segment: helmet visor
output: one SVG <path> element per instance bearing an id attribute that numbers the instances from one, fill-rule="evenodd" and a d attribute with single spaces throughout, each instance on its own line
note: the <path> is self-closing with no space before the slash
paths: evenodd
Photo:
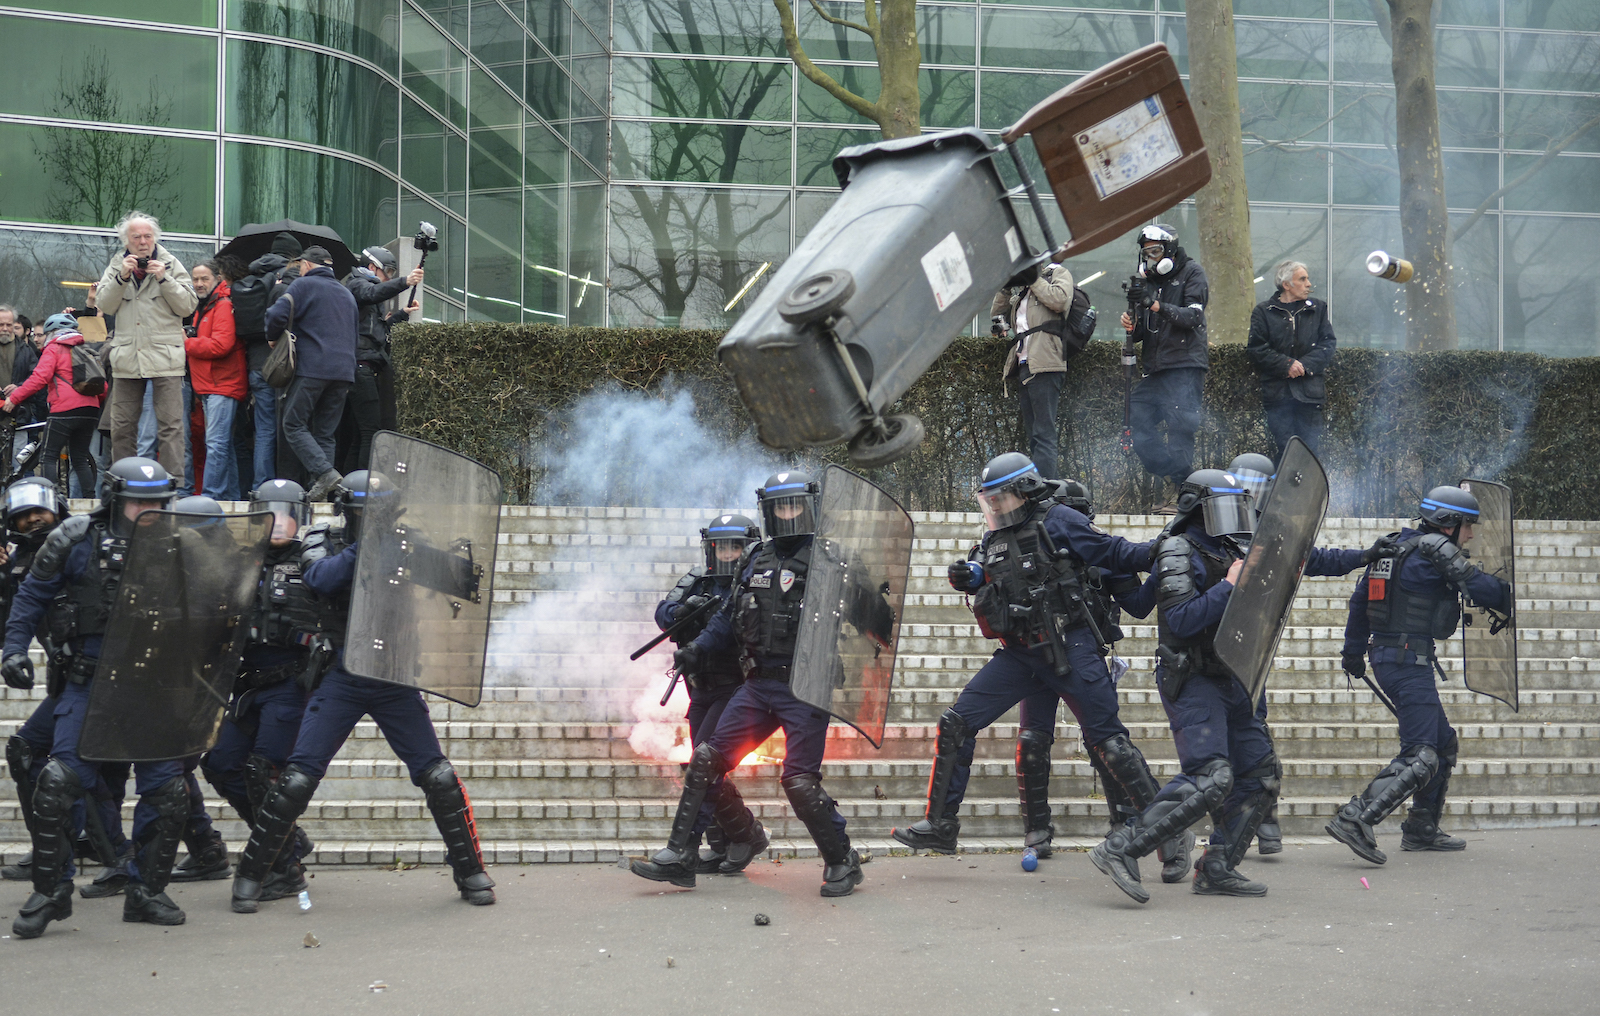
<path id="1" fill-rule="evenodd" d="M 735 574 L 747 543 L 741 532 L 741 536 L 715 536 L 703 541 L 706 551 L 706 563 L 708 574 L 716 576 L 731 576 Z"/>
<path id="2" fill-rule="evenodd" d="M 772 538 L 783 538 L 815 534 L 816 525 L 813 495 L 806 493 L 789 496 L 768 496 L 762 500 L 762 509 L 767 535 Z"/>
<path id="3" fill-rule="evenodd" d="M 1255 503 L 1256 510 L 1260 511 L 1264 506 L 1267 494 L 1270 488 L 1270 476 L 1258 470 L 1248 469 L 1241 469 L 1231 471 Z"/>
<path id="4" fill-rule="evenodd" d="M 39 509 L 56 512 L 57 508 L 55 493 L 41 483 L 18 483 L 5 490 L 5 518 L 8 523 L 22 513 Z"/>
<path id="5" fill-rule="evenodd" d="M 1250 496 L 1241 489 L 1225 493 L 1214 493 L 1203 500 L 1202 505 L 1204 523 L 1207 534 L 1213 537 L 1235 536 L 1244 537 L 1252 535 L 1255 530 L 1255 513 Z"/>
<path id="6" fill-rule="evenodd" d="M 1030 513 L 1031 503 L 1012 487 L 1008 486 L 975 493 L 984 517 L 988 529 L 993 531 L 1010 527 L 1023 521 Z"/>

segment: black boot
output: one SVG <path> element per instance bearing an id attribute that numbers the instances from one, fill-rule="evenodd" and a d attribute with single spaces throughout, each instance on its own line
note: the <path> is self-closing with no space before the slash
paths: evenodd
<path id="1" fill-rule="evenodd" d="M 669 883 L 684 888 L 694 888 L 696 883 L 697 845 L 693 832 L 701 807 L 712 784 L 730 768 L 723 756 L 706 742 L 697 747 L 685 774 L 683 790 L 666 846 L 648 860 L 633 860 L 629 869 L 640 877 Z"/>
<path id="2" fill-rule="evenodd" d="M 442 759 L 424 772 L 421 783 L 430 809 L 446 846 L 446 857 L 453 871 L 455 883 L 462 898 L 477 907 L 495 904 L 494 882 L 486 873 L 469 797 L 449 760 Z"/>
<path id="3" fill-rule="evenodd" d="M 768 833 L 746 805 L 736 787 L 726 777 L 721 783 L 721 790 L 716 799 L 714 809 L 715 824 L 708 833 L 721 836 L 725 841 L 724 858 L 717 868 L 717 873 L 726 875 L 740 873 L 756 858 L 766 851 L 770 844 Z"/>
<path id="4" fill-rule="evenodd" d="M 32 744 L 14 733 L 8 739 L 5 754 L 8 770 L 15 784 L 18 802 L 30 840 L 34 829 L 32 768 L 34 761 L 34 748 Z M 0 868 L 0 879 L 12 881 L 31 881 L 32 851 L 13 863 Z"/>
<path id="5" fill-rule="evenodd" d="M 185 923 L 186 915 L 164 892 L 170 878 L 190 806 L 188 790 L 184 777 L 175 777 L 145 797 L 145 802 L 155 809 L 156 817 L 147 828 L 143 842 L 134 844 L 135 860 L 140 880 L 130 880 L 124 890 L 123 922 L 134 923 L 144 922 L 165 926 L 176 926 Z"/>
<path id="6" fill-rule="evenodd" d="M 703 838 L 692 838 L 692 846 L 696 854 L 696 875 L 717 874 L 722 863 L 726 860 L 727 841 L 720 828 L 714 824 L 706 832 Z M 700 850 L 702 842 L 706 846 Z"/>
<path id="7" fill-rule="evenodd" d="M 53 758 L 43 768 L 32 796 L 33 820 L 32 826 L 33 860 L 30 870 L 34 890 L 14 919 L 13 932 L 18 938 L 35 938 L 41 935 L 50 921 L 64 919 L 72 914 L 72 883 L 64 879 L 65 867 L 70 850 L 68 828 L 71 806 L 83 793 L 76 772 Z"/>
<path id="8" fill-rule="evenodd" d="M 12 864 L 0 867 L 0 879 L 11 881 L 31 881 L 32 852 L 30 851 Z M 28 818 L 27 824 L 31 835 L 32 818 L 31 809 L 27 804 L 22 804 L 22 809 Z"/>
<path id="9" fill-rule="evenodd" d="M 815 774 L 804 773 L 784 778 L 781 782 L 792 809 L 811 835 L 824 862 L 824 880 L 820 891 L 822 896 L 832 898 L 850 895 L 863 880 L 859 854 L 839 831 L 833 820 L 835 804 L 822 787 L 819 779 Z"/>
<path id="10" fill-rule="evenodd" d="M 947 709 L 940 717 L 936 742 L 936 753 L 930 776 L 928 797 L 924 818 L 908 827 L 891 829 L 891 837 L 914 849 L 927 849 L 946 854 L 956 854 L 960 823 L 955 811 L 950 808 L 946 799 L 957 762 L 957 753 L 962 743 L 972 734 L 965 720 L 951 709 Z"/>
<path id="11" fill-rule="evenodd" d="M 1142 754 L 1126 734 L 1116 734 L 1093 746 L 1089 753 L 1105 785 L 1108 802 L 1123 807 L 1130 815 L 1139 813 L 1152 802 L 1160 789 Z M 1173 884 L 1188 878 L 1191 870 L 1190 857 L 1194 841 L 1193 834 L 1185 833 L 1158 845 L 1156 853 L 1163 866 L 1161 875 L 1163 882 Z"/>
<path id="12" fill-rule="evenodd" d="M 1227 865 L 1227 847 L 1223 844 L 1211 844 L 1195 863 L 1194 878 L 1191 889 L 1195 894 L 1252 897 L 1264 896 L 1267 892 L 1267 886 L 1261 883 L 1250 881 Z"/>
<path id="13" fill-rule="evenodd" d="M 85 899 L 96 899 L 107 898 L 123 893 L 130 878 L 130 864 L 133 859 L 133 845 L 127 842 L 122 853 L 113 864 L 107 865 L 91 883 L 80 887 L 78 891 L 80 896 Z"/>
<path id="14" fill-rule="evenodd" d="M 1282 834 L 1278 819 L 1278 810 L 1275 803 L 1266 818 L 1261 823 L 1257 831 L 1257 848 L 1260 855 L 1280 854 L 1283 850 Z"/>
<path id="15" fill-rule="evenodd" d="M 1439 828 L 1437 813 L 1430 809 L 1412 807 L 1401 826 L 1402 834 L 1401 846 L 1403 851 L 1443 851 L 1450 852 L 1464 850 L 1467 844 L 1464 839 L 1448 835 Z"/>
<path id="16" fill-rule="evenodd" d="M 1326 824 L 1325 831 L 1340 842 L 1348 846 L 1359 856 L 1375 864 L 1385 864 L 1387 859 L 1385 853 L 1378 849 L 1372 827 L 1364 822 L 1361 817 L 1365 807 L 1360 796 L 1353 796 L 1350 802 L 1344 805 L 1330 822 Z"/>
<path id="17" fill-rule="evenodd" d="M 1050 751 L 1054 736 L 1045 731 L 1025 729 L 1019 733 L 1016 750 L 1016 765 L 1019 799 L 1024 825 L 1024 849 L 1032 849 L 1038 858 L 1049 858 L 1053 853 L 1053 836 L 1054 830 L 1048 794 L 1051 765 Z"/>
<path id="18" fill-rule="evenodd" d="M 238 857 L 232 892 L 232 909 L 238 913 L 255 913 L 263 896 L 263 884 L 295 829 L 295 822 L 309 805 L 320 780 L 294 765 L 289 765 L 256 810 L 256 824 L 246 845 Z"/>
<path id="19" fill-rule="evenodd" d="M 72 915 L 72 883 L 63 881 L 50 893 L 33 892 L 20 909 L 12 925 L 12 934 L 19 939 L 32 939 L 42 936 L 49 922 L 64 920 Z"/>
<path id="20" fill-rule="evenodd" d="M 186 882 L 225 879 L 233 873 L 228 857 L 228 851 L 220 832 L 212 828 L 207 837 L 190 839 L 186 844 L 189 851 L 187 856 L 174 867 L 171 878 L 173 882 Z"/>
<path id="21" fill-rule="evenodd" d="M 1163 843 L 1179 836 L 1209 811 L 1220 808 L 1232 788 L 1233 776 L 1231 765 L 1224 760 L 1214 760 L 1205 764 L 1194 777 L 1194 782 L 1177 782 L 1168 785 L 1173 795 L 1152 801 L 1136 819 L 1123 828 L 1115 830 L 1090 852 L 1090 858 L 1097 868 L 1112 878 L 1119 889 L 1141 904 L 1149 901 L 1149 893 L 1142 885 L 1136 859 L 1154 851 Z"/>
<path id="22" fill-rule="evenodd" d="M 1192 831 L 1186 831 L 1178 836 L 1159 845 L 1156 852 L 1162 866 L 1161 878 L 1164 883 L 1175 884 L 1183 881 L 1191 872 L 1191 853 L 1195 843 L 1195 837 Z"/>

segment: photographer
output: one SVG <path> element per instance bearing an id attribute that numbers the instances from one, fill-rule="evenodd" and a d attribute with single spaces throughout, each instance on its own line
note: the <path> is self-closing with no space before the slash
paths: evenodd
<path id="1" fill-rule="evenodd" d="M 398 266 L 396 256 L 385 247 L 373 246 L 361 252 L 368 264 L 355 270 L 343 281 L 354 297 L 360 310 L 360 318 L 355 379 L 347 405 L 347 413 L 353 418 L 359 437 L 354 456 L 345 472 L 368 468 L 372 439 L 378 430 L 397 430 L 397 409 L 395 399 L 389 333 L 393 325 L 410 319 L 411 315 L 420 312 L 420 304 L 414 301 L 407 307 L 385 312 L 381 306 L 424 280 L 424 268 L 418 267 L 402 278 L 395 278 Z"/>
<path id="2" fill-rule="evenodd" d="M 1061 335 L 1074 292 L 1074 278 L 1062 265 L 1050 264 L 1041 269 L 1038 278 L 1028 286 L 998 291 L 991 305 L 991 330 L 996 336 L 1015 335 L 1016 340 L 1008 354 L 1002 373 L 1006 383 L 1015 375 L 1019 385 L 1021 425 L 1028 438 L 1031 459 L 1045 478 L 1058 478 L 1058 409 L 1066 364 Z"/>
<path id="3" fill-rule="evenodd" d="M 1325 374 L 1335 355 L 1336 341 L 1327 304 L 1309 296 L 1312 286 L 1305 264 L 1286 260 L 1274 268 L 1275 294 L 1253 308 L 1246 351 L 1260 379 L 1263 407 L 1277 450 L 1275 459 L 1280 459 L 1290 437 L 1299 436 L 1313 453 L 1320 455 L 1324 428 Z"/>
<path id="4" fill-rule="evenodd" d="M 1204 270 L 1183 251 L 1173 227 L 1159 223 L 1142 228 L 1138 234 L 1139 260 L 1137 272 L 1128 286 L 1130 309 L 1120 320 L 1132 343 L 1142 343 L 1141 363 L 1143 376 L 1131 394 L 1132 447 L 1149 473 L 1169 479 L 1174 503 L 1178 489 L 1193 470 L 1192 462 L 1205 374 L 1209 365 L 1205 319 L 1209 290 Z M 1170 515 L 1176 507 L 1170 502 L 1157 511 Z"/>
<path id="5" fill-rule="evenodd" d="M 194 311 L 199 301 L 185 267 L 159 243 L 160 225 L 154 217 L 135 211 L 124 216 L 117 228 L 126 249 L 107 266 L 95 290 L 101 313 L 117 316 L 115 336 L 109 344 L 109 369 L 115 382 L 108 400 L 113 461 L 136 455 L 137 430 L 147 385 L 151 388 L 158 425 L 159 461 L 174 476 L 184 475 L 186 454 L 183 386 L 186 364 L 184 318 Z"/>

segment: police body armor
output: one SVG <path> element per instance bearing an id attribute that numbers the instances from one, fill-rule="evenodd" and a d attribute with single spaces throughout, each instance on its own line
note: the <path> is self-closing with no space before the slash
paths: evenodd
<path id="1" fill-rule="evenodd" d="M 768 540 L 756 545 L 748 560 L 751 575 L 734 608 L 734 629 L 740 644 L 739 666 L 746 679 L 763 676 L 788 677 L 788 664 L 795 653 L 807 575 L 814 541 L 809 541 L 792 556 L 787 556 L 778 550 L 774 541 Z M 763 659 L 783 658 L 785 665 L 763 666 Z"/>
<path id="2" fill-rule="evenodd" d="M 684 678 L 693 689 L 715 688 L 739 682 L 742 678 L 738 650 L 727 653 L 710 653 L 694 674 L 683 674 Z M 696 565 L 680 579 L 664 598 L 664 602 L 678 604 L 695 597 L 701 597 L 720 602 L 727 594 L 727 590 L 719 589 L 716 576 L 708 575 L 704 566 Z M 674 635 L 671 640 L 678 646 L 689 644 L 703 631 L 710 619 L 721 607 L 713 606 L 700 615 L 698 619 Z"/>
<path id="3" fill-rule="evenodd" d="M 983 565 L 986 581 L 973 598 L 972 608 L 984 636 L 1018 649 L 1058 641 L 1062 632 L 1073 627 L 1091 625 L 1101 646 L 1109 646 L 1107 630 L 1090 608 L 1088 569 L 1069 554 L 1059 553 L 1044 527 L 1041 512 L 1017 526 L 992 532 L 977 550 L 977 559 Z"/>
<path id="4" fill-rule="evenodd" d="M 263 587 L 275 585 L 282 576 L 282 592 L 265 588 L 258 590 L 256 620 L 265 634 L 269 632 L 264 614 L 277 616 L 271 619 L 270 633 L 258 640 L 261 644 L 283 646 L 286 638 L 292 646 L 305 648 L 309 654 L 299 679 L 305 690 L 314 690 L 332 666 L 349 628 L 351 592 L 347 591 L 331 600 L 320 598 L 304 585 L 299 562 L 307 550 L 321 548 L 325 557 L 333 557 L 348 547 L 343 530 L 334 530 L 324 524 L 308 528 L 295 548 L 296 554 L 282 565 L 274 565 L 270 555 L 265 570 Z M 314 630 L 306 626 L 307 619 L 315 622 Z M 264 595 L 274 602 L 263 605 Z M 277 596 L 282 598 L 281 610 L 277 605 Z"/>
<path id="5" fill-rule="evenodd" d="M 1196 675 L 1229 680 L 1233 678 L 1232 672 L 1215 653 L 1214 646 L 1217 625 L 1210 626 L 1196 636 L 1182 639 L 1169 630 L 1165 618 L 1165 605 L 1170 602 L 1184 602 L 1191 592 L 1202 593 L 1224 579 L 1231 564 L 1229 556 L 1196 544 L 1182 534 L 1166 538 L 1159 544 L 1154 568 L 1158 577 L 1158 640 L 1157 657 L 1162 666 L 1161 685 L 1169 700 L 1175 699 L 1188 679 Z M 1193 555 L 1196 551 L 1202 560 L 1203 575 L 1193 573 Z"/>
<path id="6" fill-rule="evenodd" d="M 1449 638 L 1457 629 L 1463 612 L 1458 592 L 1452 588 L 1444 595 L 1407 590 L 1398 580 L 1405 562 L 1420 549 L 1424 534 L 1402 541 L 1400 553 L 1393 557 L 1380 559 L 1369 566 L 1366 573 L 1368 593 L 1367 615 L 1371 633 L 1419 637 L 1437 640 Z"/>
<path id="7" fill-rule="evenodd" d="M 347 603 L 331 604 L 318 600 L 302 580 L 300 559 L 304 544 L 297 539 L 284 548 L 268 548 L 250 622 L 250 641 L 245 653 L 244 665 L 236 681 L 235 692 L 270 686 L 306 671 L 306 656 L 321 646 L 326 654 L 338 648 L 342 635 Z M 287 663 L 265 663 L 256 646 L 289 651 L 294 657 Z M 269 658 L 282 659 L 283 653 L 272 653 Z"/>
<path id="8" fill-rule="evenodd" d="M 1126 636 L 1120 625 L 1122 615 L 1121 609 L 1113 599 L 1112 590 L 1109 585 L 1110 575 L 1105 569 L 1095 566 L 1084 568 L 1083 579 L 1083 590 L 1085 602 L 1099 635 L 1103 638 L 1102 655 L 1108 653 L 1113 645 Z"/>
<path id="9" fill-rule="evenodd" d="M 50 575 L 59 573 L 72 549 L 79 541 L 88 540 L 93 550 L 88 566 L 77 580 L 64 584 L 54 597 L 47 611 L 47 632 L 58 656 L 54 661 L 67 679 L 76 684 L 84 684 L 94 676 L 96 661 L 79 652 L 83 639 L 105 633 L 121 579 L 127 552 L 127 538 L 112 536 L 103 512 L 69 518 L 54 530 L 34 560 L 34 573 Z"/>

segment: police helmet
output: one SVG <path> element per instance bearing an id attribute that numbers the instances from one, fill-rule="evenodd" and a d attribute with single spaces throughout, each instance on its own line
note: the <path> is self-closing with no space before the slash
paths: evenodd
<path id="1" fill-rule="evenodd" d="M 991 459 L 981 472 L 975 493 L 990 530 L 1003 529 L 1020 523 L 1031 515 L 1034 501 L 1048 494 L 1053 488 L 1045 482 L 1032 460 L 1021 452 L 1008 452 Z"/>
<path id="2" fill-rule="evenodd" d="M 173 511 L 195 515 L 202 515 L 221 516 L 225 514 L 221 504 L 213 498 L 203 495 L 191 495 L 176 500 L 171 507 Z"/>
<path id="3" fill-rule="evenodd" d="M 1276 468 L 1272 460 L 1266 456 L 1258 453 L 1246 453 L 1238 456 L 1229 464 L 1227 471 L 1238 479 L 1246 488 L 1255 502 L 1256 508 L 1259 512 L 1264 505 L 1271 481 L 1275 476 Z"/>
<path id="4" fill-rule="evenodd" d="M 787 471 L 774 474 L 756 491 L 766 533 L 770 538 L 780 539 L 815 534 L 820 507 L 820 484 L 808 474 L 798 471 Z M 799 513 L 786 518 L 780 517 L 778 512 L 797 505 L 800 509 Z"/>
<path id="5" fill-rule="evenodd" d="M 750 518 L 736 514 L 724 514 L 713 518 L 700 532 L 707 573 L 711 575 L 734 575 L 746 546 L 760 539 L 760 530 Z"/>
<path id="6" fill-rule="evenodd" d="M 1438 486 L 1429 491 L 1420 503 L 1419 516 L 1423 522 L 1437 529 L 1451 529 L 1464 524 L 1476 524 L 1480 513 L 1479 503 L 1471 493 L 1457 486 Z"/>
<path id="7" fill-rule="evenodd" d="M 1077 510 L 1091 520 L 1095 516 L 1088 489 L 1082 482 L 1070 479 L 1052 481 L 1053 491 L 1052 497 L 1055 502 Z"/>
<path id="8" fill-rule="evenodd" d="M 38 477 L 27 477 L 14 483 L 5 490 L 4 521 L 6 530 L 14 536 L 23 536 L 51 528 L 68 515 L 66 502 L 54 485 Z M 49 522 L 31 512 L 48 511 L 53 517 Z M 20 528 L 25 523 L 27 528 Z"/>
<path id="9" fill-rule="evenodd" d="M 1217 469 L 1201 469 L 1191 473 L 1180 487 L 1179 500 L 1179 513 L 1192 512 L 1196 506 L 1201 510 L 1206 534 L 1215 537 L 1250 537 L 1255 531 L 1255 514 L 1248 491 L 1238 478 L 1229 472 Z"/>
<path id="10" fill-rule="evenodd" d="M 262 484 L 260 488 L 251 491 L 249 500 L 255 510 L 263 510 L 292 517 L 298 525 L 303 525 L 309 520 L 310 508 L 305 488 L 295 481 L 284 479 L 272 479 Z"/>
<path id="11" fill-rule="evenodd" d="M 378 246 L 367 247 L 362 252 L 363 257 L 370 263 L 376 264 L 392 277 L 396 272 L 398 264 L 395 254 L 384 247 Z"/>
<path id="12" fill-rule="evenodd" d="M 335 511 L 344 517 L 344 537 L 347 542 L 353 543 L 360 539 L 363 517 L 367 509 L 376 507 L 385 499 L 392 499 L 398 490 L 385 474 L 379 471 L 357 470 L 346 475 L 341 482 L 338 497 L 334 504 Z"/>
<path id="13" fill-rule="evenodd" d="M 1136 239 L 1139 249 L 1139 274 L 1143 277 L 1150 275 L 1161 276 L 1169 275 L 1176 267 L 1176 254 L 1178 247 L 1178 239 L 1175 227 L 1165 223 L 1156 223 L 1142 227 Z M 1150 246 L 1160 245 L 1159 251 L 1146 251 Z"/>
<path id="14" fill-rule="evenodd" d="M 107 492 L 106 504 L 111 510 L 114 521 L 123 517 L 123 506 L 130 501 L 158 501 L 162 507 L 168 506 L 178 492 L 175 481 L 160 463 L 148 458 L 133 456 L 115 461 L 106 472 Z"/>

